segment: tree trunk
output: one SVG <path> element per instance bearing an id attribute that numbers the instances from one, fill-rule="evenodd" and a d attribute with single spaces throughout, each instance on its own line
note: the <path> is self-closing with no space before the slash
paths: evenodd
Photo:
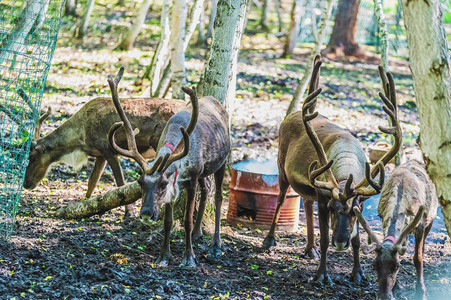
<path id="1" fill-rule="evenodd" d="M 319 27 L 316 38 L 315 36 L 316 43 L 310 57 L 309 62 L 307 66 L 307 70 L 303 73 L 303 77 L 301 78 L 298 86 L 287 110 L 286 116 L 299 109 L 299 105 L 301 101 L 312 73 L 313 69 L 314 58 L 320 51 L 324 40 L 325 34 L 327 31 L 327 25 L 331 15 L 333 5 L 333 0 L 327 0 L 326 6 L 326 13 L 322 14 L 321 19 L 319 23 Z"/>
<path id="2" fill-rule="evenodd" d="M 205 29 L 205 12 L 203 8 L 199 17 L 199 23 L 197 41 L 197 45 L 201 45 L 205 44 L 206 40 Z"/>
<path id="3" fill-rule="evenodd" d="M 328 46 L 323 53 L 325 54 L 332 53 L 339 55 L 354 56 L 363 55 L 363 51 L 355 41 L 355 34 L 357 22 L 357 16 L 360 0 L 340 0 L 338 4 L 334 25 Z"/>
<path id="4" fill-rule="evenodd" d="M 151 84 L 151 97 L 155 94 L 163 71 L 166 65 L 166 61 L 170 56 L 170 50 L 169 46 L 171 31 L 169 24 L 170 4 L 170 0 L 163 0 L 163 4 L 161 18 L 161 33 L 160 40 L 151 63 L 150 69 L 150 73 L 149 77 Z"/>
<path id="5" fill-rule="evenodd" d="M 185 59 L 184 49 L 185 33 L 185 27 L 187 12 L 186 0 L 174 0 L 172 10 L 172 19 L 171 26 L 172 30 L 171 39 L 171 64 L 172 78 L 171 82 L 172 90 L 172 98 L 179 99 L 185 99 L 185 94 L 182 89 L 182 87 L 185 83 L 185 69 L 184 65 Z"/>
<path id="6" fill-rule="evenodd" d="M 77 202 L 61 208 L 56 211 L 55 216 L 59 218 L 68 219 L 78 219 L 84 217 L 89 217 L 95 215 L 101 215 L 107 211 L 121 206 L 130 204 L 135 202 L 142 197 L 142 190 L 140 186 L 137 182 L 133 182 L 133 183 L 122 186 L 114 190 L 112 190 L 103 195 L 93 197 L 84 201 Z"/>
<path id="7" fill-rule="evenodd" d="M 404 22 L 406 29 L 410 60 L 410 67 L 412 72 L 420 122 L 420 145 L 425 158 L 427 171 L 435 185 L 449 236 L 451 236 L 451 126 L 451 78 L 448 47 L 444 28 L 441 4 L 439 0 L 424 1 L 420 0 L 402 0 Z"/>
<path id="8" fill-rule="evenodd" d="M 209 22 L 207 32 L 205 36 L 206 39 L 210 38 L 213 27 L 213 26 L 217 11 L 217 6 L 218 0 L 212 0 L 212 5 L 210 13 Z"/>
<path id="9" fill-rule="evenodd" d="M 303 0 L 293 0 L 292 8 L 290 15 L 290 27 L 284 47 L 283 57 L 286 57 L 292 54 L 294 50 L 296 43 L 297 38 L 299 34 L 300 24 L 302 11 L 304 7 L 305 1 Z"/>
<path id="10" fill-rule="evenodd" d="M 202 79 L 199 84 L 198 90 L 200 95 L 210 95 L 216 98 L 223 104 L 225 104 L 233 55 L 233 45 L 238 25 L 238 20 L 241 9 L 246 8 L 245 4 L 246 0 L 219 0 L 217 13 L 212 33 L 212 42 L 210 48 L 209 58 L 206 64 Z"/>
<path id="11" fill-rule="evenodd" d="M 267 31 L 269 29 L 268 26 L 268 22 L 267 18 L 269 11 L 270 0 L 263 0 L 263 3 L 261 11 L 261 16 L 260 25 L 263 31 Z"/>
<path id="12" fill-rule="evenodd" d="M 65 15 L 68 16 L 76 16 L 76 8 L 77 4 L 75 0 L 66 0 L 65 9 Z"/>
<path id="13" fill-rule="evenodd" d="M 128 50 L 132 49 L 135 41 L 142 27 L 145 22 L 145 19 L 150 6 L 152 2 L 152 0 L 144 0 L 144 1 L 141 6 L 136 19 L 134 23 L 130 29 L 124 36 L 122 40 L 118 46 L 117 45 L 116 49 L 124 50 Z"/>
<path id="14" fill-rule="evenodd" d="M 234 109 L 236 88 L 236 81 L 238 58 L 241 40 L 242 35 L 246 26 L 247 16 L 247 6 L 250 0 L 245 0 L 240 3 L 241 7 L 240 8 L 238 19 L 238 25 L 236 29 L 234 40 L 233 39 L 230 73 L 228 81 L 228 86 L 224 105 L 225 104 L 226 109 L 230 114 Z M 231 118 L 229 118 L 229 131 L 231 126 Z"/>
<path id="15" fill-rule="evenodd" d="M 92 12 L 94 7 L 95 1 L 96 0 L 88 0 L 85 8 L 81 22 L 79 26 L 77 35 L 75 36 L 79 39 L 83 39 L 85 35 L 88 28 L 89 23 Z"/>

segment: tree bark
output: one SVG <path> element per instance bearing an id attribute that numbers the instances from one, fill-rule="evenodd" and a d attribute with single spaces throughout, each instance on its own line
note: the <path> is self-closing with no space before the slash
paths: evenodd
<path id="1" fill-rule="evenodd" d="M 89 23 L 92 12 L 94 7 L 95 1 L 96 0 L 88 0 L 85 8 L 81 22 L 79 26 L 77 35 L 75 36 L 79 39 L 83 39 L 85 35 L 88 28 Z"/>
<path id="2" fill-rule="evenodd" d="M 333 53 L 338 55 L 355 56 L 363 55 L 363 51 L 355 41 L 355 34 L 357 22 L 357 16 L 360 0 L 340 0 L 338 4 L 334 25 L 328 46 L 323 52 L 324 54 Z"/>
<path id="3" fill-rule="evenodd" d="M 441 4 L 439 0 L 424 1 L 420 0 L 402 0 L 403 14 L 406 29 L 410 60 L 410 68 L 412 72 L 420 122 L 420 145 L 425 159 L 427 171 L 435 185 L 449 236 L 451 236 L 451 126 L 451 78 L 448 47 L 444 28 Z"/>
<path id="4" fill-rule="evenodd" d="M 293 0 L 292 8 L 290 15 L 290 27 L 286 41 L 284 45 L 284 49 L 283 56 L 286 57 L 292 54 L 294 50 L 296 43 L 297 38 L 299 34 L 300 25 L 302 10 L 304 6 L 305 2 L 304 0 Z"/>
<path id="5" fill-rule="evenodd" d="M 211 37 L 213 26 L 217 11 L 217 6 L 218 0 L 212 0 L 212 6 L 210 11 L 209 22 L 207 32 L 205 36 L 205 39 L 207 39 Z"/>
<path id="6" fill-rule="evenodd" d="M 247 0 L 219 0 L 217 13 L 212 34 L 212 42 L 210 48 L 209 58 L 206 64 L 202 79 L 199 84 L 198 91 L 200 95 L 209 95 L 214 97 L 223 104 L 225 104 L 233 55 L 233 48 L 234 40 L 237 30 L 240 10 L 247 7 L 243 3 Z"/>
<path id="7" fill-rule="evenodd" d="M 274 0 L 274 4 L 278 20 L 278 32 L 282 32 L 283 30 L 283 24 L 282 15 L 281 0 Z"/>
<path id="8" fill-rule="evenodd" d="M 331 15 L 333 5 L 333 0 L 327 0 L 325 12 L 321 17 L 317 34 L 315 38 L 316 42 L 317 41 L 311 54 L 308 65 L 307 64 L 307 69 L 304 73 L 302 78 L 301 78 L 298 86 L 287 110 L 286 116 L 299 109 L 299 105 L 301 101 L 307 87 L 308 81 L 310 79 L 313 69 L 313 65 L 315 56 L 320 52 L 327 30 L 327 21 Z"/>
<path id="9" fill-rule="evenodd" d="M 185 38 L 185 26 L 187 14 L 187 6 L 185 0 L 173 0 L 171 27 L 172 28 L 171 41 L 171 65 L 172 77 L 171 81 L 172 91 L 172 98 L 181 99 L 185 99 L 185 94 L 182 89 L 182 87 L 185 83 L 185 66 L 184 68 L 185 56 L 184 46 Z"/>
<path id="10" fill-rule="evenodd" d="M 145 22 L 145 19 L 150 6 L 153 0 L 144 0 L 144 1 L 141 6 L 137 16 L 134 23 L 130 29 L 124 36 L 122 40 L 116 48 L 117 49 L 124 50 L 128 50 L 132 49 L 135 41 L 142 27 Z"/>
<path id="11" fill-rule="evenodd" d="M 59 218 L 68 219 L 78 219 L 84 217 L 88 217 L 102 214 L 109 210 L 125 205 L 133 203 L 142 197 L 142 190 L 140 186 L 137 182 L 133 182 L 133 183 L 122 186 L 114 190 L 107 192 L 106 194 L 93 197 L 84 201 L 77 202 L 61 208 L 56 211 L 55 216 Z"/>
<path id="12" fill-rule="evenodd" d="M 261 11 L 261 16 L 260 25 L 262 29 L 262 30 L 266 31 L 270 28 L 268 28 L 268 23 L 267 16 L 269 12 L 269 10 L 270 0 L 263 0 L 263 3 Z"/>

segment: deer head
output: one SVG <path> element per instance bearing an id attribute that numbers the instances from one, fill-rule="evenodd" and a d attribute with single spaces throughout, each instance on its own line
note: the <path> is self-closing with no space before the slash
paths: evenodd
<path id="1" fill-rule="evenodd" d="M 381 243 L 376 236 L 362 215 L 358 207 L 353 208 L 354 212 L 362 226 L 367 233 L 372 243 L 368 246 L 363 246 L 362 251 L 366 254 L 373 251 L 376 251 L 375 267 L 378 277 L 377 281 L 379 286 L 378 297 L 380 299 L 393 299 L 392 290 L 396 282 L 396 279 L 399 268 L 399 256 L 404 254 L 407 251 L 404 245 L 409 234 L 418 224 L 421 220 L 425 211 L 425 207 L 421 205 L 418 211 L 412 222 L 404 227 L 397 240 L 391 237 L 386 239 Z"/>
<path id="2" fill-rule="evenodd" d="M 382 127 L 378 127 L 382 132 L 395 136 L 395 142 L 392 148 L 371 168 L 367 162 L 365 166 L 365 177 L 361 182 L 352 187 L 354 179 L 353 174 L 349 174 L 347 181 L 338 182 L 330 169 L 334 161 L 328 160 L 327 155 L 319 138 L 310 122 L 318 116 L 318 112 L 313 111 L 316 105 L 317 97 L 322 91 L 318 87 L 319 77 L 321 62 L 318 55 L 317 56 L 310 84 L 309 95 L 305 100 L 302 109 L 303 122 L 307 133 L 313 145 L 318 157 L 318 161 L 313 161 L 309 167 L 309 178 L 310 184 L 318 190 L 330 193 L 328 205 L 331 212 L 333 232 L 333 236 L 332 243 L 338 251 L 348 249 L 350 238 L 350 233 L 354 228 L 356 219 L 351 208 L 355 206 L 360 208 L 360 202 L 373 195 L 380 193 L 384 180 L 384 165 L 390 161 L 396 154 L 400 148 L 402 140 L 402 133 L 397 117 L 395 88 L 393 78 L 390 73 L 385 73 L 379 68 L 384 88 L 384 93 L 378 93 L 384 103 L 383 110 L 387 113 L 391 120 L 393 127 L 388 128 Z M 318 178 L 322 175 L 326 180 L 321 182 Z M 376 174 L 380 174 L 378 181 L 374 180 Z"/>
<path id="3" fill-rule="evenodd" d="M 108 75 L 108 81 L 112 94 L 113 102 L 122 121 L 112 125 L 109 132 L 108 138 L 110 146 L 119 154 L 133 159 L 139 164 L 143 171 L 138 181 L 143 191 L 143 202 L 141 210 L 141 217 L 144 223 L 153 223 L 158 219 L 159 209 L 163 204 L 169 203 L 178 196 L 179 192 L 177 181 L 178 168 L 183 168 L 183 166 L 169 168 L 178 162 L 188 155 L 190 142 L 189 143 L 190 136 L 193 131 L 198 119 L 198 99 L 194 88 L 183 87 L 182 90 L 190 96 L 192 107 L 192 111 L 187 128 L 179 127 L 180 133 L 167 131 L 168 124 L 159 142 L 165 141 L 166 135 L 176 139 L 175 147 L 168 143 L 160 146 L 157 156 L 153 163 L 150 166 L 147 161 L 138 151 L 136 144 L 135 136 L 139 133 L 139 129 L 133 129 L 120 104 L 117 89 L 118 84 L 124 72 L 124 68 L 122 67 L 114 80 Z M 115 133 L 122 125 L 125 129 L 127 138 L 128 149 L 124 149 L 118 146 L 115 140 Z"/>

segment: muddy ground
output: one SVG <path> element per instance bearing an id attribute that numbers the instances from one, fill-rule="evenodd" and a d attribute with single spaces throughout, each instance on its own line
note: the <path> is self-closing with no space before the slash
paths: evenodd
<path id="1" fill-rule="evenodd" d="M 352 255 L 350 251 L 339 253 L 329 250 L 328 255 L 329 272 L 334 284 L 325 286 L 311 281 L 319 262 L 304 257 L 303 250 L 306 243 L 306 227 L 301 209 L 301 224 L 297 233 L 280 233 L 278 246 L 272 251 L 260 251 L 260 245 L 267 231 L 229 226 L 224 222 L 228 204 L 227 179 L 224 185 L 225 197 L 221 230 L 224 253 L 218 261 L 212 262 L 205 258 L 212 235 L 208 234 L 195 246 L 198 268 L 178 267 L 182 257 L 184 230 L 177 224 L 172 235 L 173 258 L 167 269 L 154 265 L 162 239 L 161 233 L 152 233 L 138 220 L 123 221 L 123 208 L 83 220 L 58 220 L 51 216 L 56 209 L 85 197 L 87 177 L 93 165 L 77 173 L 65 166 L 54 166 L 46 179 L 34 191 L 24 191 L 16 220 L 16 229 L 9 242 L 0 241 L 0 299 L 282 299 L 375 299 L 377 287 L 372 255 L 362 255 L 362 266 L 367 279 L 360 285 L 351 284 Z M 76 43 L 72 37 L 76 19 L 64 18 L 43 101 L 42 108 L 53 107 L 53 115 L 43 127 L 43 133 L 48 134 L 95 96 L 109 94 L 106 76 L 117 72 L 119 66 L 124 65 L 127 70 L 118 90 L 121 96 L 138 96 L 147 87 L 134 84 L 150 61 L 158 40 L 159 13 L 149 13 L 150 22 L 144 28 L 133 51 L 112 52 L 120 33 L 126 30 L 131 13 L 106 5 L 97 7 L 94 13 L 90 31 L 84 43 Z M 299 48 L 291 58 L 280 58 L 283 44 L 276 34 L 251 34 L 257 24 L 255 16 L 251 14 L 248 25 L 249 34 L 243 37 L 237 83 L 237 101 L 232 115 L 233 161 L 245 158 L 273 157 L 277 152 L 278 127 L 283 118 L 299 77 L 305 69 L 310 48 Z M 366 153 L 369 145 L 387 138 L 378 132 L 377 125 L 387 125 L 377 94 L 380 90 L 380 81 L 377 75 L 377 56 L 369 52 L 369 59 L 364 61 L 324 59 L 320 85 L 324 91 L 319 98 L 318 111 L 349 130 L 361 141 Z M 430 299 L 447 299 L 451 293 L 451 245 L 442 225 L 437 219 L 438 228 L 428 236 L 425 257 L 425 282 Z M 406 60 L 393 58 L 390 63 L 394 76 L 400 101 L 399 116 L 404 133 L 404 161 L 422 156 L 415 142 L 419 129 L 411 79 Z M 415 286 L 415 269 L 412 262 L 412 238 L 408 250 L 402 260 L 398 279 L 401 287 L 395 292 L 396 299 L 412 299 Z M 188 52 L 186 65 L 189 84 L 197 84 L 205 59 L 206 49 L 192 47 Z M 95 193 L 103 193 L 114 188 L 108 167 Z M 122 163 L 129 182 L 137 177 L 136 165 L 126 161 Z M 284 8 L 287 20 L 290 5 Z M 362 243 L 367 235 L 362 232 Z"/>
<path id="2" fill-rule="evenodd" d="M 184 247 L 184 231 L 177 225 L 172 235 L 172 248 L 173 258 L 169 266 L 164 268 L 153 264 L 157 258 L 162 238 L 161 233 L 151 234 L 139 220 L 123 221 L 123 208 L 100 216 L 79 220 L 59 220 L 52 218 L 52 212 L 57 208 L 83 196 L 86 187 L 75 182 L 50 181 L 33 191 L 24 193 L 16 221 L 17 228 L 10 242 L 1 242 L 0 247 L 0 299 L 130 299 L 319 299 L 374 299 L 377 288 L 376 277 L 373 267 L 373 255 L 362 255 L 362 267 L 367 278 L 361 285 L 351 283 L 352 256 L 350 251 L 339 253 L 329 250 L 328 265 L 333 285 L 323 285 L 311 281 L 319 262 L 303 256 L 303 248 L 306 243 L 305 224 L 301 213 L 301 226 L 296 233 L 280 234 L 277 247 L 270 251 L 260 251 L 260 246 L 266 232 L 253 229 L 229 227 L 223 219 L 222 226 L 223 256 L 215 262 L 208 261 L 206 257 L 211 237 L 208 233 L 195 247 L 197 268 L 179 267 Z M 451 291 L 451 248 L 445 233 L 430 233 L 425 256 L 425 282 L 430 299 L 446 299 Z M 398 278 L 401 288 L 395 292 L 397 299 L 412 299 L 415 289 L 415 269 L 412 262 L 412 241 L 410 241 L 408 253 L 403 257 Z M 103 189 L 108 190 L 115 187 L 110 183 L 103 183 Z M 227 207 L 227 200 L 223 208 L 224 213 Z"/>

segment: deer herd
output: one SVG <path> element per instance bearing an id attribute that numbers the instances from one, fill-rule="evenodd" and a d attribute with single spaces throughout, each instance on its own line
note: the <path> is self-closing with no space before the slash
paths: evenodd
<path id="1" fill-rule="evenodd" d="M 413 232 L 415 239 L 414 263 L 417 272 L 416 297 L 421 299 L 426 296 L 423 275 L 423 256 L 425 240 L 436 214 L 438 203 L 434 186 L 420 163 L 412 162 L 396 167 L 386 181 L 384 167 L 398 152 L 402 145 L 402 133 L 398 118 L 395 85 L 392 75 L 379 67 L 383 90 L 379 95 L 384 104 L 383 109 L 390 119 L 390 127 L 378 127 L 381 132 L 393 136 L 393 147 L 371 168 L 361 144 L 349 131 L 339 126 L 316 111 L 317 98 L 322 90 L 318 88 L 321 62 L 319 55 L 315 59 L 308 95 L 301 110 L 286 117 L 280 125 L 278 162 L 280 191 L 272 225 L 261 247 L 267 249 L 276 245 L 275 235 L 280 209 L 290 186 L 303 198 L 306 216 L 307 234 L 306 256 L 321 259 L 314 279 L 324 283 L 330 283 L 326 261 L 330 240 L 329 226 L 332 227 L 332 245 L 336 251 L 345 251 L 352 245 L 353 260 L 352 281 L 359 284 L 365 278 L 360 263 L 360 247 L 359 224 L 367 232 L 369 244 L 361 246 L 364 253 L 375 252 L 375 265 L 380 299 L 392 299 L 401 255 L 405 254 L 407 236 Z M 185 247 L 181 265 L 196 266 L 193 242 L 202 235 L 201 224 L 208 197 L 207 177 L 214 174 L 215 192 L 215 230 L 209 253 L 211 260 L 221 255 L 220 222 L 223 196 L 222 185 L 230 149 L 229 124 L 227 111 L 215 98 L 208 96 L 198 99 L 195 88 L 182 87 L 191 100 L 187 105 L 185 101 L 154 98 L 126 98 L 119 100 L 118 86 L 124 71 L 122 67 L 115 79 L 107 76 L 113 99 L 102 97 L 91 100 L 61 126 L 43 138 L 39 138 L 39 130 L 31 147 L 24 187 L 31 190 L 42 180 L 52 163 L 59 161 L 83 162 L 87 156 L 96 157 L 95 165 L 88 182 L 86 197 L 90 197 L 107 163 L 111 166 L 117 186 L 122 186 L 125 182 L 118 157 L 125 156 L 134 159 L 143 170 L 138 182 L 142 189 L 141 221 L 148 224 L 158 220 L 160 208 L 164 205 L 164 237 L 157 263 L 168 266 L 171 256 L 170 246 L 174 204 L 182 191 L 186 191 L 186 204 L 184 213 Z M 383 238 L 379 239 L 361 214 L 366 199 L 380 193 L 378 212 L 383 224 Z M 316 247 L 313 218 L 314 202 L 317 202 L 320 234 L 320 249 Z M 200 197 L 196 221 L 193 225 L 196 191 L 199 185 Z M 126 215 L 135 213 L 130 205 L 126 210 Z M 45 117 L 39 120 L 38 129 Z"/>

